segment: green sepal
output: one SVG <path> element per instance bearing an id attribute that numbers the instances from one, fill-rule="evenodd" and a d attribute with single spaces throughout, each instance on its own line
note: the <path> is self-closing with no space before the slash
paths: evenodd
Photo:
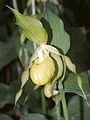
<path id="1" fill-rule="evenodd" d="M 22 94 L 22 89 L 20 89 L 16 94 L 15 98 L 15 102 L 14 107 L 14 109 L 18 101 Z"/>
<path id="2" fill-rule="evenodd" d="M 24 34 L 26 38 L 40 45 L 41 44 L 46 44 L 48 39 L 48 37 L 47 33 L 42 24 L 39 20 L 34 17 L 30 16 L 27 16 L 20 13 L 16 10 L 8 6 L 7 6 L 14 14 L 16 18 L 16 24 L 22 29 Z"/>
<path id="3" fill-rule="evenodd" d="M 46 50 L 47 50 L 51 53 L 55 54 L 59 56 L 61 55 L 58 50 L 59 49 L 57 49 L 54 47 L 50 45 L 41 45 L 44 46 Z"/>
<path id="4" fill-rule="evenodd" d="M 52 86 L 51 88 L 53 91 L 56 81 L 62 76 L 63 72 L 63 68 L 64 70 L 63 65 L 63 63 L 60 56 L 59 56 L 55 54 L 52 53 L 50 54 L 53 59 L 55 60 L 56 68 L 56 72 L 54 78 L 52 79 L 52 83 L 51 87 Z"/>
<path id="5" fill-rule="evenodd" d="M 87 100 L 87 98 L 83 89 L 82 83 L 82 79 L 81 78 L 76 72 L 76 67 L 72 62 L 68 56 L 64 56 L 65 61 L 66 65 L 70 71 L 74 73 L 76 75 L 76 79 L 79 87 L 81 90 L 83 94 L 84 99 Z"/>
<path id="6" fill-rule="evenodd" d="M 29 68 L 28 68 L 22 73 L 21 78 L 21 85 L 20 90 L 16 93 L 15 100 L 15 107 L 17 103 L 22 94 L 23 88 L 27 81 L 28 81 L 29 77 Z"/>
<path id="7" fill-rule="evenodd" d="M 87 98 L 83 89 L 82 82 L 82 81 L 81 77 L 77 74 L 76 73 L 77 81 L 78 85 L 81 90 L 83 94 L 83 96 L 87 101 Z"/>
<path id="8" fill-rule="evenodd" d="M 68 56 L 64 56 L 65 62 L 68 69 L 72 72 L 76 74 L 76 67 L 72 62 Z"/>
<path id="9" fill-rule="evenodd" d="M 28 68 L 22 73 L 21 78 L 21 89 L 22 89 L 28 80 L 29 78 L 29 68 Z"/>

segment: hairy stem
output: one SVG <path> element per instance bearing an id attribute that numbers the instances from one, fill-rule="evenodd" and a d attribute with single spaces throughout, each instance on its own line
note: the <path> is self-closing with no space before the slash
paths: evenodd
<path id="1" fill-rule="evenodd" d="M 57 95 L 55 98 L 56 110 L 56 112 L 57 120 L 61 120 L 61 115 L 60 114 L 61 112 L 60 101 Z"/>
<path id="2" fill-rule="evenodd" d="M 66 93 L 62 92 L 62 103 L 63 109 L 65 120 L 69 120 L 68 112 L 66 103 L 65 94 Z"/>
<path id="3" fill-rule="evenodd" d="M 32 15 L 35 15 L 36 14 L 35 5 L 35 0 L 32 0 Z"/>
<path id="4" fill-rule="evenodd" d="M 36 13 L 35 4 L 35 0 L 32 0 L 32 15 L 35 15 Z M 36 44 L 34 43 L 33 42 L 34 50 L 36 49 Z"/>
<path id="5" fill-rule="evenodd" d="M 66 101 L 65 94 L 63 90 L 63 87 L 62 82 L 59 82 L 60 90 L 61 100 L 63 109 L 64 115 L 65 120 L 69 120 L 69 118 L 67 106 Z"/>
<path id="6" fill-rule="evenodd" d="M 17 3 L 17 1 L 16 0 L 12 0 L 13 5 L 14 9 L 18 10 Z"/>

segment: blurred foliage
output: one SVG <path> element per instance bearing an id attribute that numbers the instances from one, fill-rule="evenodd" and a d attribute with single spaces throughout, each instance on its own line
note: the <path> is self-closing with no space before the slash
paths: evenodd
<path id="1" fill-rule="evenodd" d="M 14 104 L 14 100 L 16 93 L 19 89 L 21 82 L 20 84 L 20 79 L 21 73 L 23 69 L 21 68 L 26 66 L 25 60 L 26 56 L 23 55 L 19 62 L 18 54 L 20 49 L 19 48 L 22 47 L 23 53 L 27 54 L 29 58 L 33 52 L 33 46 L 32 42 L 28 41 L 26 41 L 23 47 L 21 45 L 20 41 L 20 37 L 21 31 L 19 30 L 15 24 L 15 19 L 11 12 L 5 5 L 7 5 L 13 7 L 12 1 L 10 0 L 0 0 L 0 120 L 25 120 L 29 118 L 35 120 L 45 120 L 49 119 L 50 120 L 55 120 L 55 116 L 54 114 L 55 110 L 54 105 L 52 99 L 46 100 L 47 115 L 46 119 L 42 114 L 41 93 L 39 88 L 37 91 L 33 91 L 33 87 L 34 87 L 33 83 L 29 80 L 27 84 L 24 87 L 24 91 L 22 96 L 18 103 L 17 107 L 15 111 L 13 111 Z M 69 33 L 70 37 L 71 46 L 69 50 L 68 55 L 77 66 L 78 73 L 79 72 L 84 72 L 80 74 L 83 80 L 84 89 L 88 98 L 89 102 L 90 100 L 89 96 L 90 86 L 90 71 L 88 71 L 90 68 L 90 0 L 45 0 L 47 8 L 48 8 L 57 15 L 64 21 L 65 30 Z M 82 96 L 81 92 L 78 88 L 77 85 L 75 86 L 76 81 L 75 80 L 75 76 L 72 74 L 66 75 L 65 88 L 66 93 L 72 91 L 67 98 L 69 112 L 71 119 L 82 120 L 89 120 L 90 116 L 89 113 L 90 109 L 87 105 L 85 101 L 79 97 L 75 96 L 76 92 L 77 93 L 81 96 Z M 22 14 L 27 5 L 28 0 L 17 0 L 18 9 Z M 41 9 L 42 11 L 43 5 L 41 1 L 39 0 L 36 1 L 37 9 L 37 13 L 41 14 Z M 28 12 L 30 15 L 31 11 L 31 6 L 29 6 L 28 8 Z M 31 114 L 32 112 L 35 113 L 40 113 L 38 114 Z M 74 92 L 73 90 L 72 88 L 74 88 Z M 70 84 L 67 83 L 69 82 Z"/>

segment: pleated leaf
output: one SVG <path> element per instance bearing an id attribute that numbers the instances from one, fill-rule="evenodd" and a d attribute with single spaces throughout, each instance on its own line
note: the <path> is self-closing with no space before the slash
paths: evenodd
<path id="1" fill-rule="evenodd" d="M 69 49 L 70 45 L 70 38 L 68 34 L 64 29 L 64 25 L 62 20 L 52 12 L 48 9 L 45 9 L 45 11 L 43 17 L 47 20 L 50 25 L 51 30 L 52 34 L 52 41 L 50 40 L 52 45 L 53 45 L 63 50 L 64 54 L 66 54 Z M 47 25 L 45 26 L 49 27 Z M 46 28 L 48 29 L 50 28 Z"/>
<path id="2" fill-rule="evenodd" d="M 66 65 L 70 71 L 74 73 L 76 75 L 76 79 L 79 87 L 81 90 L 83 94 L 83 97 L 87 100 L 84 90 L 83 91 L 82 81 L 81 77 L 76 73 L 76 67 L 72 62 L 68 56 L 64 56 L 65 61 Z"/>
<path id="3" fill-rule="evenodd" d="M 16 24 L 22 29 L 24 34 L 26 38 L 32 41 L 37 43 L 38 44 L 46 44 L 48 39 L 48 37 L 47 33 L 42 24 L 39 20 L 33 17 L 24 15 L 20 13 L 16 10 L 12 8 L 7 6 L 14 14 L 16 18 Z"/>

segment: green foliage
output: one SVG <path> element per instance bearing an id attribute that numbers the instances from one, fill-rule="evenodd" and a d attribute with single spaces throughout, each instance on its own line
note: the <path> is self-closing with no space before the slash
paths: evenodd
<path id="1" fill-rule="evenodd" d="M 11 11 L 15 14 L 16 20 L 16 24 L 20 26 L 21 27 L 26 38 L 31 40 L 32 41 L 37 43 L 38 44 L 46 44 L 48 39 L 48 37 L 46 31 L 43 27 L 42 23 L 37 19 L 33 17 L 20 14 L 19 12 L 12 8 L 8 7 L 10 10 L 11 8 Z"/>
<path id="2" fill-rule="evenodd" d="M 20 120 L 47 120 L 43 115 L 39 114 L 30 114 L 22 116 Z"/>
<path id="3" fill-rule="evenodd" d="M 22 73 L 21 80 L 21 87 L 19 91 L 17 93 L 15 99 L 15 107 L 17 103 L 17 102 L 21 96 L 22 94 L 22 89 L 28 80 L 29 78 L 29 69 L 27 69 Z"/>
<path id="4" fill-rule="evenodd" d="M 10 63 L 12 61 L 18 57 L 18 51 L 20 43 L 19 45 L 19 38 L 17 30 L 16 33 L 15 31 L 11 37 L 10 37 L 8 42 L 0 42 L 0 69 L 1 69 L 6 65 Z"/>
<path id="5" fill-rule="evenodd" d="M 4 114 L 0 114 L 0 120 L 14 120 L 12 118 L 7 115 Z"/>
<path id="6" fill-rule="evenodd" d="M 77 96 L 74 96 L 74 98 L 73 96 L 69 102 L 68 107 L 70 118 L 71 120 L 72 118 L 78 120 L 82 119 L 85 120 L 89 120 L 90 118 L 90 114 L 87 113 L 90 111 L 90 107 L 88 107 L 88 106 L 84 100 Z M 89 96 L 89 100 L 90 102 L 90 98 Z"/>
<path id="7" fill-rule="evenodd" d="M 0 108 L 3 108 L 4 106 L 7 102 L 9 89 L 9 86 L 8 86 L 4 84 L 0 84 L 0 92 L 1 90 L 0 95 Z"/>
<path id="8" fill-rule="evenodd" d="M 80 90 L 76 80 L 76 76 L 73 74 L 69 74 L 68 78 L 65 80 L 64 84 L 65 88 L 65 92 L 75 93 L 76 94 L 82 96 L 82 94 L 81 90 Z M 89 93 L 90 89 L 89 76 L 90 75 L 86 73 L 88 72 L 84 72 L 79 74 L 82 80 L 82 82 L 83 90 L 84 90 L 87 97 L 89 96 L 90 92 Z"/>
<path id="9" fill-rule="evenodd" d="M 81 90 L 83 94 L 83 97 L 87 100 L 86 96 L 84 92 L 82 84 L 82 80 L 80 76 L 76 73 L 76 67 L 72 62 L 69 57 L 65 56 L 64 55 L 65 62 L 69 70 L 75 74 L 78 85 Z"/>
<path id="10" fill-rule="evenodd" d="M 0 92 L 1 90 L 0 95 L 0 108 L 2 108 L 6 106 L 4 105 L 10 104 L 14 104 L 14 101 L 16 93 L 19 88 L 20 84 L 18 80 L 16 80 L 12 82 L 11 85 L 6 85 L 2 83 L 0 83 Z"/>
<path id="11" fill-rule="evenodd" d="M 65 32 L 64 27 L 62 20 L 48 9 L 45 9 L 45 12 L 43 17 L 49 22 L 51 28 L 52 34 L 52 39 L 51 44 L 61 49 L 61 51 L 62 49 L 65 55 L 69 49 L 70 45 L 70 38 L 68 34 L 68 33 Z"/>

